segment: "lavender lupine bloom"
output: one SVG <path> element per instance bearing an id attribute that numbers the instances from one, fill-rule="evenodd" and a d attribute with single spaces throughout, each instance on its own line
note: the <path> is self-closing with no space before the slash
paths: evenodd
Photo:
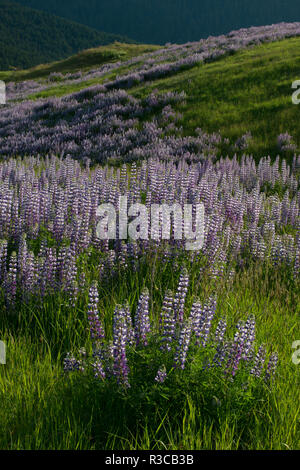
<path id="1" fill-rule="evenodd" d="M 176 324 L 175 321 L 175 316 L 173 307 L 174 303 L 174 295 L 172 291 L 168 290 L 165 295 L 163 303 L 162 310 L 160 317 L 160 328 L 162 337 L 161 342 L 162 340 L 161 349 L 169 351 L 171 350 L 171 344 L 174 338 Z"/>
<path id="2" fill-rule="evenodd" d="M 16 301 L 17 285 L 17 256 L 16 252 L 13 252 L 10 258 L 6 281 L 6 292 L 8 304 L 9 306 L 13 306 L 14 305 Z"/>
<path id="3" fill-rule="evenodd" d="M 159 369 L 155 378 L 155 381 L 158 383 L 164 383 L 167 377 L 167 374 L 165 366 Z"/>
<path id="4" fill-rule="evenodd" d="M 113 341 L 109 341 L 106 343 L 101 343 L 98 348 L 93 350 L 93 354 L 94 364 L 98 363 L 102 364 L 106 379 L 107 378 L 108 379 L 114 376 L 114 346 Z"/>
<path id="5" fill-rule="evenodd" d="M 223 344 L 219 343 L 216 348 L 216 353 L 213 359 L 212 364 L 208 365 L 211 367 L 213 366 L 222 367 L 226 360 L 231 350 L 232 346 L 232 345 L 229 341 L 225 341 Z"/>
<path id="6" fill-rule="evenodd" d="M 217 326 L 217 328 L 215 332 L 215 343 L 218 344 L 222 343 L 226 332 L 227 324 L 227 320 L 224 318 L 222 318 L 219 322 Z"/>
<path id="7" fill-rule="evenodd" d="M 252 139 L 252 136 L 250 132 L 248 132 L 238 139 L 235 144 L 235 148 L 238 150 L 246 150 L 248 147 Z"/>
<path id="8" fill-rule="evenodd" d="M 255 357 L 254 362 L 253 368 L 251 369 L 250 374 L 256 377 L 260 377 L 261 376 L 265 361 L 266 354 L 266 350 L 264 345 L 263 345 L 261 346 L 260 346 L 258 351 Z"/>
<path id="9" fill-rule="evenodd" d="M 177 290 L 175 294 L 174 304 L 174 308 L 176 319 L 179 323 L 182 323 L 184 318 L 184 310 L 185 302 L 189 284 L 189 276 L 187 271 L 184 267 L 180 274 L 180 276 Z"/>
<path id="10" fill-rule="evenodd" d="M 278 355 L 277 353 L 273 353 L 270 357 L 266 369 L 266 371 L 264 379 L 266 382 L 270 382 L 271 378 L 274 377 L 274 376 L 276 372 L 278 361 Z"/>
<path id="11" fill-rule="evenodd" d="M 99 359 L 97 359 L 92 365 L 94 373 L 94 377 L 97 379 L 101 379 L 104 380 L 106 376 L 105 373 L 105 369 L 104 371 L 103 365 Z"/>
<path id="12" fill-rule="evenodd" d="M 132 327 L 128 317 L 130 313 L 127 303 L 123 306 L 117 305 L 114 312 L 113 321 L 113 342 L 101 343 L 93 351 L 94 362 L 88 361 L 86 350 L 79 352 L 83 360 L 78 360 L 69 353 L 64 362 L 64 370 L 69 371 L 76 370 L 83 371 L 86 367 L 91 366 L 95 377 L 103 380 L 115 377 L 119 385 L 126 388 L 130 387 L 129 380 L 129 368 L 127 356 L 127 349 L 130 343 L 129 338 Z M 226 322 L 224 318 L 220 320 L 210 345 L 217 350 L 212 362 L 208 362 L 208 354 L 204 359 L 203 369 L 209 369 L 215 366 L 223 367 L 225 363 L 224 371 L 231 379 L 235 376 L 242 359 L 250 361 L 249 350 L 252 351 L 255 321 L 251 315 L 246 322 L 240 321 L 237 326 L 237 330 L 233 341 L 229 341 L 225 338 Z M 193 305 L 189 319 L 179 326 L 179 336 L 174 361 L 174 368 L 185 370 L 187 358 L 194 323 L 199 305 L 197 298 Z M 255 358 L 250 374 L 257 377 L 261 377 L 265 359 L 265 347 L 261 345 Z M 203 310 L 205 314 L 203 334 L 207 336 L 207 328 L 205 322 L 210 325 L 211 310 L 215 310 L 216 299 L 210 298 Z M 270 358 L 264 378 L 268 383 L 275 372 L 278 359 L 277 354 L 272 354 Z M 155 382 L 163 384 L 167 376 L 166 369 L 163 365 L 156 373 Z M 166 308 L 167 318 L 172 304 L 172 293 L 167 291 L 164 304 Z M 144 304 L 146 296 L 147 306 L 149 301 L 149 293 L 145 290 L 140 297 L 139 306 Z M 146 347 L 147 343 L 142 341 L 141 346 Z M 164 330 L 164 322 L 161 329 L 161 335 Z"/>
<path id="13" fill-rule="evenodd" d="M 76 302 L 78 291 L 78 285 L 76 279 L 77 274 L 76 257 L 76 249 L 74 245 L 71 245 L 68 251 L 67 259 L 65 259 L 64 268 L 64 288 L 66 292 L 67 292 L 69 296 L 70 304 L 74 307 Z M 95 285 L 93 288 L 94 289 Z"/>
<path id="14" fill-rule="evenodd" d="M 247 330 L 244 322 L 240 321 L 236 326 L 237 330 L 231 347 L 228 356 L 228 360 L 226 366 L 226 374 L 230 374 L 233 378 L 235 376 L 238 368 L 242 359 L 245 344 L 247 335 Z"/>
<path id="15" fill-rule="evenodd" d="M 148 345 L 147 336 L 151 329 L 150 325 L 149 310 L 149 292 L 146 287 L 142 292 L 142 293 L 139 299 L 135 317 L 135 336 L 137 345 L 144 345 Z"/>
<path id="16" fill-rule="evenodd" d="M 195 334 L 196 340 L 196 344 L 200 346 L 200 340 L 203 324 L 205 320 L 206 316 L 206 314 L 205 310 L 199 300 L 200 299 L 196 299 L 193 304 L 192 306 L 190 315 L 192 320 L 192 328 Z"/>
<path id="17" fill-rule="evenodd" d="M 204 315 L 205 315 L 203 323 L 201 330 L 202 342 L 202 346 L 205 347 L 207 343 L 209 336 L 213 319 L 216 311 L 217 302 L 216 299 L 210 298 L 208 303 L 204 305 Z"/>
<path id="18" fill-rule="evenodd" d="M 113 372 L 119 384 L 127 388 L 131 386 L 130 385 L 128 379 L 129 370 L 126 353 L 127 337 L 127 324 L 124 310 L 119 306 L 115 309 L 114 322 L 113 345 Z"/>
<path id="19" fill-rule="evenodd" d="M 292 136 L 290 135 L 286 132 L 287 133 L 281 134 L 279 135 L 277 140 L 278 146 L 281 151 L 295 151 L 297 147 L 296 146 L 293 142 L 292 140 Z"/>
<path id="20" fill-rule="evenodd" d="M 191 338 L 192 328 L 191 323 L 191 319 L 188 319 L 184 325 L 182 326 L 179 338 L 175 356 L 174 360 L 175 366 L 184 370 Z"/>
<path id="21" fill-rule="evenodd" d="M 242 359 L 249 362 L 252 358 L 253 357 L 253 353 L 255 337 L 256 323 L 254 315 L 250 315 L 247 320 L 245 324 L 244 331 L 245 338 L 243 350 Z"/>
<path id="22" fill-rule="evenodd" d="M 98 307 L 99 297 L 97 285 L 97 281 L 94 281 L 91 286 L 89 292 L 88 316 L 91 339 L 94 341 L 101 340 L 104 338 L 104 331 L 103 327 L 99 318 L 99 314 Z"/>
<path id="23" fill-rule="evenodd" d="M 122 257 L 125 265 L 134 264 L 136 268 L 142 254 L 155 253 L 163 258 L 167 256 L 169 261 L 175 268 L 183 248 L 172 242 L 164 244 L 140 241 L 127 246 L 122 253 L 117 242 L 110 251 L 107 244 L 95 240 L 93 233 L 95 226 L 95 207 L 100 203 L 115 200 L 121 189 L 120 171 L 109 166 L 92 168 L 87 164 L 83 167 L 69 158 L 47 157 L 42 163 L 40 157 L 26 157 L 21 160 L 8 159 L 0 162 L 0 236 L 5 239 L 0 245 L 0 283 L 4 288 L 11 277 L 7 248 L 12 243 L 17 245 L 18 265 L 22 266 L 15 279 L 17 291 L 25 302 L 32 293 L 42 297 L 50 289 L 54 291 L 67 290 L 73 305 L 77 294 L 77 266 L 82 252 L 101 249 L 106 253 L 99 268 L 101 279 L 115 272 Z M 159 154 L 159 158 L 153 158 L 153 153 L 140 155 L 148 159 L 141 170 L 136 169 L 134 191 L 145 194 L 147 204 L 167 200 L 171 204 L 178 200 L 186 202 L 199 198 L 204 202 L 207 215 L 205 223 L 205 243 L 201 253 L 193 253 L 196 262 L 203 257 L 213 261 L 203 268 L 203 273 L 220 276 L 224 267 L 228 270 L 233 269 L 232 263 L 243 266 L 245 255 L 249 252 L 263 263 L 268 261 L 269 251 L 275 267 L 285 263 L 292 268 L 295 279 L 299 278 L 299 217 L 300 211 L 299 180 L 296 176 L 299 158 L 295 157 L 291 166 L 285 160 L 272 162 L 270 158 L 262 158 L 257 164 L 251 156 L 243 156 L 240 162 L 235 158 L 231 160 L 222 158 L 216 163 L 211 159 L 202 160 L 196 153 L 188 165 L 182 150 L 170 137 L 171 150 L 157 144 L 153 149 Z M 41 225 L 54 240 L 57 229 L 61 230 L 58 214 L 64 204 L 63 236 L 72 241 L 69 249 L 61 243 L 56 249 L 48 247 L 46 241 L 42 239 L 40 252 L 36 255 L 18 246 L 26 233 L 28 246 L 39 234 L 42 238 Z M 266 182 L 272 186 L 279 184 L 287 188 L 282 200 L 276 195 L 267 196 L 264 192 Z M 16 206 L 19 211 L 17 234 L 15 223 L 12 219 Z M 10 289 L 3 288 L 7 305 L 12 305 L 9 299 Z M 286 224 L 290 225 L 295 235 L 283 233 Z M 175 153 L 180 159 L 180 164 L 176 165 L 171 157 Z M 228 223 L 235 225 L 233 230 L 228 228 Z"/>
<path id="24" fill-rule="evenodd" d="M 68 353 L 65 359 L 64 360 L 64 371 L 67 372 L 72 372 L 77 370 L 77 371 L 81 370 L 82 364 L 81 366 L 81 361 L 80 361 L 74 357 L 71 353 Z"/>
<path id="25" fill-rule="evenodd" d="M 35 280 L 34 259 L 34 253 L 32 252 L 28 252 L 26 262 L 26 277 L 24 278 L 23 287 L 23 298 L 29 294 L 31 294 L 34 292 Z"/>
<path id="26" fill-rule="evenodd" d="M 7 252 L 7 248 L 8 244 L 6 240 L 0 240 L 0 282 L 3 282 L 5 278 L 6 270 Z"/>

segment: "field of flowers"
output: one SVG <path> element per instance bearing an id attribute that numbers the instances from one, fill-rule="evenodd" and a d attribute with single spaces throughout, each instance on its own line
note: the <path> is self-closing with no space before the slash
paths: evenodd
<path id="1" fill-rule="evenodd" d="M 249 131 L 233 141 L 216 129 L 213 133 L 197 127 L 194 135 L 186 135 L 177 107 L 186 101 L 186 92 L 155 90 L 140 98 L 129 93 L 137 84 L 160 79 L 256 45 L 300 35 L 299 22 L 238 31 L 227 35 L 185 45 L 171 45 L 124 62 L 102 65 L 99 69 L 71 74 L 54 74 L 46 80 L 8 83 L 8 104 L 0 109 L 0 340 L 7 342 L 7 364 L 0 367 L 1 423 L 0 448 L 22 449 L 299 449 L 299 372 L 292 360 L 292 342 L 299 339 L 300 202 L 300 157 L 289 133 L 278 134 L 278 157 L 252 156 L 248 150 L 252 137 Z M 164 240 L 161 230 L 153 240 L 149 224 L 149 236 L 133 239 L 100 240 L 97 235 L 97 208 L 102 204 L 112 204 L 118 211 L 120 196 L 127 196 L 129 204 L 142 203 L 149 209 L 154 204 L 204 204 L 205 213 L 204 244 L 201 250 L 187 252 L 184 241 L 176 239 L 173 226 L 170 240 Z M 80 84 L 78 91 L 42 99 L 39 92 Z M 99 82 L 88 87 L 89 80 L 98 78 Z"/>

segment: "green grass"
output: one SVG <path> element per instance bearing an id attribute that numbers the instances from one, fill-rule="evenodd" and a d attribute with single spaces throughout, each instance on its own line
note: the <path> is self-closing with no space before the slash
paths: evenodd
<path id="1" fill-rule="evenodd" d="M 300 107 L 292 104 L 292 83 L 300 77 L 300 57 L 299 53 L 300 37 L 285 40 L 253 47 L 220 59 L 218 61 L 201 65 L 176 73 L 171 76 L 142 84 L 128 91 L 138 97 L 145 97 L 152 91 L 157 89 L 162 93 L 166 91 L 185 91 L 187 95 L 186 104 L 178 106 L 178 110 L 184 115 L 181 123 L 185 135 L 193 135 L 197 127 L 209 132 L 219 131 L 233 143 L 242 135 L 250 131 L 254 137 L 248 151 L 259 158 L 264 155 L 275 157 L 278 153 L 277 138 L 280 133 L 289 132 L 294 138 L 296 146 L 300 149 L 300 128 L 298 124 L 300 117 Z M 30 96 L 33 99 L 64 95 L 75 92 L 108 79 L 112 80 L 118 75 L 130 71 L 128 67 L 123 66 L 104 77 L 94 79 L 74 85 L 59 84 L 54 87 Z M 140 53 L 145 46 L 129 45 L 130 50 L 140 46 Z M 224 152 L 232 153 L 232 149 L 225 148 Z"/>
<path id="2" fill-rule="evenodd" d="M 50 73 L 60 73 L 64 74 L 69 73 L 74 73 L 81 70 L 86 71 L 104 64 L 127 60 L 138 55 L 154 51 L 160 48 L 160 46 L 135 44 L 129 44 L 116 42 L 107 46 L 102 46 L 95 48 L 85 50 L 66 59 L 48 64 L 44 64 L 25 70 L 12 71 L 4 72 L 0 72 L 0 79 L 7 81 L 21 81 L 35 79 L 33 80 L 47 78 Z"/>
<path id="3" fill-rule="evenodd" d="M 137 97 L 142 97 L 148 94 L 152 89 L 157 89 L 161 92 L 170 90 L 175 91 L 185 91 L 187 95 L 186 105 L 178 108 L 183 113 L 182 125 L 186 135 L 192 135 L 198 126 L 206 131 L 213 132 L 220 130 L 224 137 L 228 137 L 233 141 L 250 130 L 254 139 L 249 151 L 260 157 L 264 155 L 277 156 L 277 136 L 282 132 L 288 131 L 295 139 L 296 144 L 300 149 L 300 107 L 292 104 L 292 82 L 300 78 L 300 57 L 299 52 L 300 38 L 290 39 L 251 48 L 209 64 L 201 65 L 174 75 L 168 78 L 155 81 L 137 88 L 133 92 Z"/>
<path id="4" fill-rule="evenodd" d="M 68 307 L 62 295 L 49 298 L 38 308 L 38 302 L 20 306 L 16 316 L 11 315 L 1 317 L 1 338 L 7 342 L 7 365 L 0 367 L 1 426 L 0 435 L 0 449 L 149 449 L 171 450 L 188 449 L 299 449 L 299 367 L 292 363 L 292 342 L 300 337 L 299 320 L 300 308 L 297 287 L 284 270 L 276 271 L 269 267 L 252 266 L 244 273 L 240 272 L 232 285 L 199 279 L 199 265 L 190 266 L 191 284 L 188 305 L 192 302 L 192 293 L 204 297 L 216 290 L 219 297 L 217 316 L 227 315 L 233 332 L 235 323 L 252 313 L 256 315 L 258 342 L 267 344 L 279 352 L 280 362 L 276 381 L 271 389 L 259 384 L 246 393 L 239 382 L 235 385 L 226 382 L 220 374 L 203 372 L 193 365 L 182 374 L 172 374 L 163 386 L 153 384 L 153 377 L 160 359 L 156 349 L 149 347 L 149 354 L 144 358 L 134 357 L 135 367 L 131 375 L 131 389 L 123 395 L 113 386 L 103 386 L 79 375 L 64 376 L 62 365 L 66 352 L 85 346 L 89 352 L 91 346 L 87 330 L 88 325 L 86 316 L 87 300 L 84 294 L 75 308 Z M 115 303 L 128 299 L 133 309 L 136 305 L 137 297 L 144 286 L 149 288 L 153 302 L 151 312 L 155 320 L 161 307 L 163 293 L 167 287 L 175 288 L 178 275 L 167 265 L 148 259 L 136 274 L 130 270 L 100 284 L 100 310 L 109 335 L 111 318 Z M 89 266 L 90 276 L 94 267 Z"/>

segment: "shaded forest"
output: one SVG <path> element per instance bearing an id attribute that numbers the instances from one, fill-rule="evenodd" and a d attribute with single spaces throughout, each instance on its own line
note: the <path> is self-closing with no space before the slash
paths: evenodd
<path id="1" fill-rule="evenodd" d="M 21 68 L 26 68 L 47 62 L 62 59 L 81 50 L 111 43 L 117 40 L 129 42 L 128 39 L 117 35 L 107 34 L 76 23 L 41 11 L 37 11 L 12 2 L 0 0 L 0 70 L 7 70 L 12 67 Z"/>
<path id="2" fill-rule="evenodd" d="M 291 22 L 300 20 L 300 2 L 296 0 L 162 0 L 33 0 L 19 0 L 22 4 L 42 9 L 104 31 L 126 35 L 141 42 L 163 44 L 167 42 L 181 43 L 195 40 L 212 35 L 226 33 L 234 29 L 256 25 L 272 24 L 284 21 Z"/>

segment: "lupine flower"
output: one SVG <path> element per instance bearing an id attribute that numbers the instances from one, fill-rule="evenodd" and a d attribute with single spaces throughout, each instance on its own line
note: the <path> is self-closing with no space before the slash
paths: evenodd
<path id="1" fill-rule="evenodd" d="M 184 310 L 185 302 L 189 284 L 189 278 L 188 273 L 186 269 L 182 269 L 180 276 L 177 290 L 175 295 L 174 304 L 174 309 L 177 321 L 181 323 L 183 322 L 184 314 Z"/>
<path id="2" fill-rule="evenodd" d="M 190 342 L 192 330 L 191 324 L 191 320 L 190 319 L 186 321 L 186 322 L 182 327 L 178 342 L 178 346 L 177 347 L 174 361 L 175 363 L 175 367 L 179 367 L 183 370 L 185 367 L 186 360 Z"/>
<path id="3" fill-rule="evenodd" d="M 139 299 L 135 317 L 135 331 L 136 343 L 137 345 L 141 344 L 146 346 L 148 342 L 147 340 L 147 336 L 150 331 L 149 307 L 149 293 L 148 289 L 144 289 Z"/>
<path id="4" fill-rule="evenodd" d="M 270 357 L 267 366 L 265 376 L 265 378 L 264 378 L 266 382 L 270 382 L 271 378 L 274 377 L 274 376 L 276 372 L 278 361 L 278 355 L 277 353 L 273 353 Z"/>
<path id="5" fill-rule="evenodd" d="M 229 355 L 226 367 L 226 374 L 231 374 L 233 378 L 235 376 L 245 351 L 245 345 L 248 333 L 248 323 L 246 327 L 246 324 L 241 321 L 236 325 L 237 330 L 231 347 L 229 353 Z"/>
<path id="6" fill-rule="evenodd" d="M 156 377 L 155 376 L 155 381 L 158 383 L 164 383 L 167 377 L 166 367 L 161 367 L 158 371 Z"/>
<path id="7" fill-rule="evenodd" d="M 123 309 L 117 309 L 115 313 L 114 324 L 113 352 L 113 372 L 119 384 L 127 388 L 131 386 L 130 385 L 128 379 L 129 370 L 126 353 L 127 335 L 127 327 L 126 320 Z"/>
<path id="8" fill-rule="evenodd" d="M 67 372 L 80 371 L 82 367 L 81 361 L 78 360 L 70 353 L 69 352 L 64 360 L 64 371 Z"/>
<path id="9" fill-rule="evenodd" d="M 255 330 L 256 326 L 255 317 L 250 315 L 245 324 L 244 331 L 244 341 L 242 358 L 247 361 L 251 361 L 253 354 L 253 344 L 255 340 Z"/>
<path id="10" fill-rule="evenodd" d="M 76 370 L 82 371 L 91 365 L 94 377 L 103 380 L 109 380 L 114 376 L 119 385 L 126 388 L 130 387 L 129 380 L 129 367 L 127 355 L 127 347 L 134 348 L 138 345 L 144 348 L 148 345 L 147 341 L 134 341 L 131 318 L 128 303 L 116 306 L 113 317 L 113 341 L 94 345 L 93 352 L 93 361 L 89 362 L 86 349 L 78 351 L 82 359 L 77 359 L 69 353 L 64 362 L 64 371 L 69 372 Z M 226 321 L 223 317 L 218 323 L 214 335 L 210 335 L 210 346 L 215 348 L 216 352 L 211 363 L 208 359 L 208 355 L 204 356 L 203 369 L 208 370 L 215 366 L 224 368 L 225 376 L 233 380 L 243 359 L 248 362 L 252 361 L 253 350 L 255 338 L 255 319 L 251 314 L 246 322 L 240 321 L 237 325 L 237 330 L 233 340 L 226 338 Z M 203 314 L 203 323 L 201 332 L 205 347 L 210 332 L 216 306 L 216 298 L 210 298 L 203 309 L 198 299 L 194 300 L 189 317 L 183 324 L 178 325 L 178 336 L 174 361 L 174 368 L 185 370 L 192 333 L 198 323 L 199 311 Z M 159 342 L 164 346 L 160 349 L 166 352 L 170 350 L 170 342 L 175 342 L 174 327 L 174 317 L 172 312 L 173 298 L 172 292 L 167 291 L 164 300 L 159 336 Z M 149 318 L 149 293 L 145 288 L 139 300 L 137 312 L 138 325 L 148 325 L 147 332 L 152 331 L 153 335 L 157 334 L 145 318 Z M 260 346 L 253 362 L 250 374 L 256 377 L 262 376 L 266 353 L 264 346 Z M 279 356 L 275 353 L 270 356 L 264 377 L 267 383 L 274 376 Z M 155 382 L 163 384 L 167 376 L 165 365 L 156 372 Z M 143 327 L 137 331 L 145 331 Z"/>
<path id="11" fill-rule="evenodd" d="M 219 322 L 217 328 L 215 332 L 215 343 L 220 344 L 218 343 L 222 343 L 224 338 L 227 326 L 227 322 L 225 318 L 222 318 Z"/>
<path id="12" fill-rule="evenodd" d="M 16 301 L 17 285 L 17 257 L 16 252 L 13 252 L 10 258 L 8 271 L 6 281 L 6 292 L 8 304 L 9 306 L 13 306 L 14 305 Z"/>
<path id="13" fill-rule="evenodd" d="M 160 318 L 160 327 L 162 336 L 162 340 L 161 349 L 170 351 L 172 342 L 174 337 L 176 324 L 175 323 L 175 316 L 173 307 L 174 303 L 174 295 L 172 291 L 168 290 L 166 293 L 163 303 L 162 310 Z"/>
<path id="14" fill-rule="evenodd" d="M 220 159 L 217 166 L 210 161 L 204 165 L 187 164 L 183 159 L 178 167 L 173 163 L 151 158 L 145 163 L 141 172 L 136 172 L 134 188 L 145 193 L 147 203 L 164 201 L 167 196 L 169 204 L 175 202 L 177 197 L 183 202 L 197 194 L 204 202 L 207 214 L 203 255 L 214 262 L 203 269 L 214 277 L 233 269 L 231 262 L 243 266 L 243 258 L 248 251 L 262 262 L 268 261 L 269 253 L 275 266 L 285 263 L 292 267 L 294 279 L 299 278 L 298 220 L 299 210 L 299 182 L 289 165 L 283 160 L 280 167 L 278 159 L 273 163 L 269 158 L 262 158 L 258 164 L 250 157 L 245 157 L 242 163 Z M 47 159 L 40 182 L 32 170 L 32 164 L 39 168 L 41 162 L 26 157 L 21 161 L 7 160 L 0 163 L 0 235 L 3 239 L 0 249 L 0 284 L 8 282 L 9 259 L 7 251 L 8 243 L 14 243 L 17 228 L 9 220 L 14 207 L 19 207 L 18 228 L 19 247 L 17 257 L 16 288 L 24 302 L 32 293 L 43 296 L 50 290 L 58 291 L 64 289 L 68 293 L 70 305 L 74 305 L 82 283 L 77 280 L 77 263 L 81 253 L 95 245 L 95 240 L 92 236 L 95 222 L 95 208 L 99 202 L 108 202 L 112 197 L 112 188 L 114 194 L 120 193 L 119 183 L 120 179 L 116 178 L 117 170 L 82 168 L 68 157 L 63 161 L 53 157 Z M 99 249 L 106 250 L 107 256 L 99 265 L 99 278 L 113 275 L 121 258 L 124 265 L 133 264 L 137 270 L 140 255 L 154 251 L 176 265 L 181 248 L 180 244 L 169 243 L 156 245 L 150 240 L 127 245 L 121 256 L 117 242 L 112 251 L 106 243 L 99 242 Z M 21 247 L 26 234 L 26 245 L 38 236 L 40 224 L 56 239 L 58 212 L 64 214 L 63 227 L 64 237 L 71 237 L 72 242 L 69 249 L 63 244 L 55 249 L 48 247 L 45 239 L 41 239 L 41 249 L 37 256 Z M 279 183 L 287 188 L 282 200 L 273 195 L 264 200 L 262 196 L 265 182 L 272 184 Z M 180 309 L 181 320 L 185 301 L 185 290 L 180 285 L 175 302 L 176 309 Z M 285 224 L 290 224 L 296 235 L 282 234 Z M 70 230 L 68 217 L 71 213 L 76 217 L 75 229 Z M 13 306 L 9 287 L 4 293 L 7 305 Z M 234 223 L 235 232 L 227 227 L 228 219 Z M 221 190 L 222 196 L 217 205 L 212 204 Z M 16 191 L 10 190 L 11 180 L 16 186 Z M 185 178 L 187 171 L 192 175 L 189 182 Z M 243 218 L 248 226 L 247 230 L 243 225 Z M 248 181 L 256 181 L 256 188 L 252 184 Z M 199 254 L 193 253 L 194 258 L 199 258 Z M 65 203 L 68 208 L 60 209 Z M 177 188 L 169 191 L 165 188 Z"/>
<path id="15" fill-rule="evenodd" d="M 201 330 L 202 342 L 202 346 L 205 347 L 207 343 L 209 336 L 213 319 L 216 311 L 216 307 L 217 303 L 215 299 L 211 298 L 209 301 L 209 303 L 205 304 L 204 309 L 204 319 Z"/>
<path id="16" fill-rule="evenodd" d="M 200 345 L 200 340 L 202 329 L 206 316 L 206 312 L 199 300 L 200 299 L 196 299 L 193 304 L 192 307 L 191 312 L 192 328 L 195 334 L 196 340 L 196 344 Z"/>
<path id="17" fill-rule="evenodd" d="M 209 364 L 209 367 L 215 366 L 220 367 L 222 367 L 226 360 L 230 352 L 232 346 L 230 342 L 226 341 L 226 342 L 222 344 L 220 342 L 216 347 L 216 353 L 213 359 L 212 364 Z"/>
<path id="18" fill-rule="evenodd" d="M 250 372 L 250 374 L 256 377 L 260 377 L 261 376 L 265 361 L 266 351 L 265 346 L 260 346 L 258 351 L 255 357 L 254 361 L 254 365 Z"/>
<path id="19" fill-rule="evenodd" d="M 92 364 L 93 369 L 95 378 L 104 380 L 105 378 L 105 372 L 102 363 L 98 360 Z"/>
<path id="20" fill-rule="evenodd" d="M 89 292 L 88 318 L 89 322 L 90 329 L 91 339 L 96 341 L 104 339 L 104 331 L 101 322 L 99 318 L 98 306 L 99 298 L 97 284 L 95 281 L 91 286 Z"/>
<path id="21" fill-rule="evenodd" d="M 287 133 L 283 134 L 281 134 L 279 135 L 277 140 L 278 146 L 281 151 L 286 151 L 291 150 L 289 151 L 294 151 L 296 150 L 296 146 L 292 141 L 292 136 L 291 136 Z"/>

